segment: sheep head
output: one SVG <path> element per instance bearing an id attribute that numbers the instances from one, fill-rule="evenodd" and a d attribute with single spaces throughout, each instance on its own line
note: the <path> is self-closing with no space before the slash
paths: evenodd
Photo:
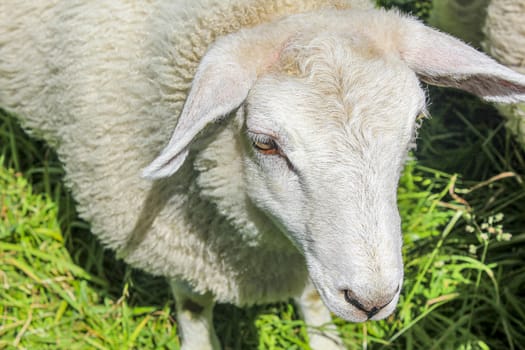
<path id="1" fill-rule="evenodd" d="M 153 179 L 173 175 L 185 160 L 191 142 L 208 124 L 225 116 L 236 114 L 242 120 L 242 154 L 246 194 L 259 210 L 277 225 L 304 256 L 310 276 L 328 308 L 342 318 L 356 322 L 387 317 L 394 309 L 400 292 L 403 275 L 400 220 L 396 202 L 397 184 L 407 152 L 413 140 L 417 116 L 425 109 L 425 96 L 418 79 L 434 84 L 464 89 L 492 101 L 511 102 L 525 99 L 525 78 L 451 37 L 428 28 L 416 21 L 393 12 L 377 11 L 329 11 L 318 13 L 297 15 L 225 36 L 218 40 L 203 58 L 195 75 L 192 88 L 171 139 L 165 149 L 144 171 L 144 176 Z"/>

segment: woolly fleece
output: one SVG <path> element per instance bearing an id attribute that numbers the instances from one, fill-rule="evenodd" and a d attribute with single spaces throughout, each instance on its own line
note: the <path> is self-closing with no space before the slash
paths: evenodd
<path id="1" fill-rule="evenodd" d="M 290 14 L 328 8 L 371 8 L 369 1 L 322 0 L 225 0 L 131 2 L 125 1 L 63 1 L 53 0 L 24 2 L 5 0 L 0 2 L 0 105 L 17 114 L 26 130 L 55 147 L 66 171 L 66 182 L 78 203 L 77 208 L 81 217 L 91 223 L 92 232 L 109 248 L 116 250 L 127 263 L 151 273 L 189 281 L 197 292 L 212 291 L 217 301 L 244 304 L 281 300 L 300 293 L 308 276 L 304 258 L 270 222 L 262 222 L 248 202 L 236 197 L 243 193 L 236 178 L 241 172 L 236 145 L 231 143 L 234 124 L 217 125 L 218 135 L 212 145 L 231 148 L 231 152 L 215 152 L 214 147 L 205 147 L 203 152 L 192 152 L 182 169 L 173 177 L 152 183 L 140 178 L 140 172 L 162 149 L 175 125 L 198 63 L 210 43 L 219 36 Z M 215 164 L 229 164 L 219 168 Z"/>

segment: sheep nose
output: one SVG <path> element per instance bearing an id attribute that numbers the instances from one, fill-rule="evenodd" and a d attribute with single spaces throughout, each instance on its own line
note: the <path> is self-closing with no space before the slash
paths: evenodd
<path id="1" fill-rule="evenodd" d="M 349 289 L 343 290 L 345 301 L 362 311 L 366 314 L 368 319 L 370 319 L 374 316 L 391 302 L 394 298 L 399 290 L 399 285 L 393 293 L 387 293 L 383 294 L 379 297 L 374 299 L 372 302 L 358 297 L 353 291 Z"/>

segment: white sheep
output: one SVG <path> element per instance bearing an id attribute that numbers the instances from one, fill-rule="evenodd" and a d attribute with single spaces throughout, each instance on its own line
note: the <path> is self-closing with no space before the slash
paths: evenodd
<path id="1" fill-rule="evenodd" d="M 440 0 L 438 1 L 432 1 L 432 8 L 429 17 L 429 23 L 433 26 L 442 29 L 474 46 L 479 47 L 484 36 L 481 25 L 484 21 L 486 17 L 486 9 L 490 0 Z"/>
<path id="2" fill-rule="evenodd" d="M 525 1 L 521 0 L 491 0 L 487 10 L 486 19 L 483 28 L 485 36 L 482 46 L 487 53 L 501 63 L 520 73 L 525 74 Z M 525 150 L 525 103 L 519 103 L 517 104 L 498 104 L 497 107 L 501 114 L 507 118 L 507 127 L 516 137 Z"/>
<path id="3" fill-rule="evenodd" d="M 466 41 L 482 47 L 491 56 L 501 63 L 520 73 L 525 73 L 525 0 L 473 0 L 469 1 L 457 0 L 434 1 L 430 17 L 430 23 Z M 497 105 L 498 111 L 507 118 L 507 128 L 514 134 L 521 145 L 525 148 L 525 103 Z"/>
<path id="4" fill-rule="evenodd" d="M 18 114 L 24 127 L 54 146 L 66 169 L 66 181 L 78 203 L 78 211 L 105 245 L 117 251 L 126 263 L 172 280 L 184 349 L 220 348 L 212 324 L 213 301 L 244 305 L 282 300 L 296 295 L 306 322 L 314 326 L 330 322 L 330 315 L 319 299 L 336 315 L 354 322 L 382 319 L 393 312 L 399 296 L 403 275 L 400 223 L 396 202 L 396 188 L 407 150 L 413 141 L 417 115 L 425 110 L 425 94 L 418 80 L 464 89 L 491 101 L 511 102 L 525 99 L 525 77 L 502 66 L 459 41 L 396 12 L 373 10 L 367 1 L 319 0 L 224 0 L 132 2 L 128 1 L 66 1 L 50 0 L 34 2 L 0 1 L 0 105 Z M 338 339 L 311 334 L 312 346 L 321 349 L 340 348 Z"/>

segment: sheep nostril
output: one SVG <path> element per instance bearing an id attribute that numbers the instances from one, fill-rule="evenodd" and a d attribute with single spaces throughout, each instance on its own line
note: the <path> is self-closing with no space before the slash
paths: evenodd
<path id="1" fill-rule="evenodd" d="M 356 294 L 352 290 L 348 289 L 343 290 L 343 294 L 346 302 L 352 305 L 356 308 L 362 311 L 366 314 L 369 319 L 376 315 L 380 311 L 388 305 L 395 297 L 395 296 L 399 291 L 400 287 L 398 286 L 395 292 L 391 295 L 385 296 L 382 300 L 378 300 L 375 305 L 365 301 L 360 301 Z"/>
<path id="2" fill-rule="evenodd" d="M 345 300 L 348 303 L 352 305 L 358 309 L 366 313 L 368 313 L 368 311 L 366 307 L 360 302 L 352 291 L 348 289 L 347 289 L 343 291 Z"/>

